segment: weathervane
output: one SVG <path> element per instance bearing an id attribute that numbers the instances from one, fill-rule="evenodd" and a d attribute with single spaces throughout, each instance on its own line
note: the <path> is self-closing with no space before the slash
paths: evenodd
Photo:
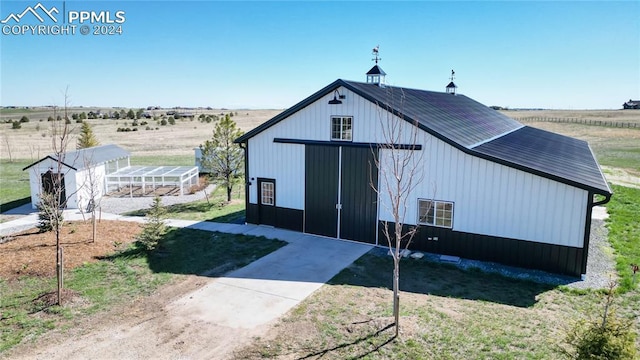
<path id="1" fill-rule="evenodd" d="M 374 55 L 374 59 L 372 59 L 373 62 L 374 60 L 377 66 L 378 62 L 382 60 L 383 59 L 379 58 L 379 45 L 378 45 L 372 49 L 372 55 Z"/>
<path id="2" fill-rule="evenodd" d="M 451 71 L 451 75 L 450 80 L 453 82 L 455 75 L 455 73 L 453 69 Z"/>

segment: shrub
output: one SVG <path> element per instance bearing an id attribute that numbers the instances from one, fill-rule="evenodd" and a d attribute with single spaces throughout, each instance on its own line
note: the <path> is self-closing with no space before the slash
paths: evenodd
<path id="1" fill-rule="evenodd" d="M 133 120 L 131 126 L 139 126 L 139 124 L 137 120 Z"/>
<path id="2" fill-rule="evenodd" d="M 61 209 L 56 209 L 55 203 L 54 195 L 49 193 L 42 193 L 41 195 L 40 202 L 37 206 L 38 212 L 38 220 L 37 227 L 41 233 L 52 231 L 54 228 L 54 222 L 56 218 L 62 225 L 63 219 L 63 213 Z"/>
<path id="3" fill-rule="evenodd" d="M 173 117 L 169 117 L 168 122 L 171 125 L 175 125 L 175 118 Z"/>
<path id="4" fill-rule="evenodd" d="M 22 116 L 20 120 L 20 123 L 25 123 L 29 122 L 29 118 L 26 116 Z"/>
<path id="5" fill-rule="evenodd" d="M 71 120 L 67 118 L 66 120 L 65 118 L 65 124 L 71 124 Z"/>
<path id="6" fill-rule="evenodd" d="M 141 247 L 147 251 L 152 251 L 157 247 L 158 243 L 166 233 L 167 230 L 164 221 L 167 213 L 166 209 L 162 204 L 160 196 L 156 196 L 151 207 L 146 215 L 147 220 L 141 232 L 137 238 L 137 242 Z"/>
<path id="7" fill-rule="evenodd" d="M 608 289 L 602 316 L 588 321 L 579 321 L 568 333 L 565 341 L 569 345 L 569 349 L 563 349 L 563 352 L 571 358 L 578 359 L 611 360 L 626 359 L 634 359 L 636 354 L 635 341 L 636 335 L 633 329 L 633 321 L 619 317 L 612 306 L 615 291 L 616 283 L 612 282 Z"/>
<path id="8" fill-rule="evenodd" d="M 163 119 L 160 121 L 160 125 L 165 126 L 167 125 L 167 120 Z"/>
<path id="9" fill-rule="evenodd" d="M 21 127 L 21 123 L 17 121 L 13 121 L 12 124 L 12 129 L 20 129 Z"/>

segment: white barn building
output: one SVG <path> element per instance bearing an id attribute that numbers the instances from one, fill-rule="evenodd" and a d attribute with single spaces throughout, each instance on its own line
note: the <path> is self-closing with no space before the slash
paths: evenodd
<path id="1" fill-rule="evenodd" d="M 413 249 L 578 276 L 586 272 L 592 206 L 608 202 L 612 193 L 588 144 L 580 140 L 526 126 L 455 91 L 455 87 L 448 86 L 447 93 L 388 86 L 384 85 L 384 73 L 377 65 L 369 71 L 366 83 L 339 79 L 236 140 L 245 149 L 247 222 L 267 225 L 331 237 L 382 245 L 388 245 L 380 232 L 382 222 L 392 222 L 393 218 L 382 202 L 389 201 L 370 187 L 370 179 L 379 182 L 379 173 L 374 164 L 374 158 L 388 156 L 383 134 L 383 123 L 398 124 L 406 129 L 402 145 L 407 151 L 422 151 L 421 183 L 408 195 L 406 226 L 417 226 L 419 230 L 412 244 Z M 408 136 L 414 126 L 418 131 L 415 142 Z M 604 200 L 596 202 L 594 195 L 604 195 Z"/>

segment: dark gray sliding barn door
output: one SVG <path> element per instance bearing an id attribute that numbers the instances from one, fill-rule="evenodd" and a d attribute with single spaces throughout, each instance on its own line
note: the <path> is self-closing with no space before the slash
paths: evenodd
<path id="1" fill-rule="evenodd" d="M 371 148 L 342 147 L 341 193 L 340 232 L 340 238 L 375 244 L 376 240 L 377 201 L 377 194 L 370 185 L 371 181 L 377 186 L 377 172 Z"/>
<path id="2" fill-rule="evenodd" d="M 333 237 L 337 237 L 337 221 L 338 221 L 336 204 L 338 200 L 338 157 L 339 149 L 335 147 L 312 145 L 305 145 L 305 201 L 304 224 L 304 231 L 308 233 Z"/>
<path id="3" fill-rule="evenodd" d="M 305 156 L 305 221 L 304 232 L 309 233 L 370 243 L 375 243 L 376 239 L 377 207 L 376 201 L 377 195 L 370 185 L 371 180 L 377 184 L 377 170 L 374 163 L 374 158 L 370 148 L 342 147 L 311 145 L 306 145 Z"/>

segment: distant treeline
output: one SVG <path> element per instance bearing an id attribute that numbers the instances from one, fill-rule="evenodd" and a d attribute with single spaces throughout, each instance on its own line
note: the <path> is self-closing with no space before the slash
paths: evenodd
<path id="1" fill-rule="evenodd" d="M 589 125 L 598 126 L 612 127 L 623 128 L 640 128 L 640 123 L 625 122 L 621 122 L 605 120 L 582 119 L 580 118 L 564 118 L 542 117 L 519 117 L 514 119 L 524 122 L 546 122 L 569 123 L 573 123 Z"/>

